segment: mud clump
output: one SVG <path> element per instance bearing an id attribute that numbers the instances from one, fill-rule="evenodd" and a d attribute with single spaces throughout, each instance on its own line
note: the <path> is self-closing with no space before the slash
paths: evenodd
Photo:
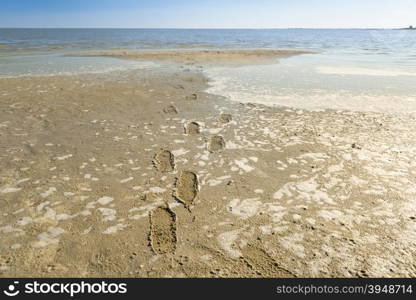
<path id="1" fill-rule="evenodd" d="M 178 177 L 176 183 L 175 198 L 182 203 L 188 208 L 191 206 L 199 191 L 199 184 L 197 175 L 195 173 L 188 171 L 182 171 Z"/>
<path id="2" fill-rule="evenodd" d="M 230 114 L 221 114 L 218 119 L 220 123 L 226 124 L 227 123 L 231 122 L 232 120 L 232 115 Z"/>
<path id="3" fill-rule="evenodd" d="M 214 152 L 219 151 L 225 148 L 225 142 L 222 136 L 214 136 L 210 138 L 208 142 L 208 149 L 210 152 Z"/>
<path id="4" fill-rule="evenodd" d="M 167 114 L 177 114 L 178 112 L 177 108 L 175 106 L 171 105 L 167 106 L 163 109 L 163 111 L 166 115 Z"/>
<path id="5" fill-rule="evenodd" d="M 161 172 L 169 172 L 173 171 L 175 167 L 174 160 L 174 156 L 170 151 L 166 150 L 162 150 L 156 154 L 154 158 L 153 162 L 157 170 Z"/>
<path id="6" fill-rule="evenodd" d="M 192 123 L 188 123 L 185 127 L 185 134 L 192 135 L 196 135 L 200 134 L 200 126 L 199 124 L 195 122 L 190 122 Z"/>
<path id="7" fill-rule="evenodd" d="M 159 207 L 150 212 L 150 244 L 153 251 L 157 254 L 173 254 L 176 249 L 177 240 L 176 229 L 176 217 L 175 213 L 166 207 Z"/>

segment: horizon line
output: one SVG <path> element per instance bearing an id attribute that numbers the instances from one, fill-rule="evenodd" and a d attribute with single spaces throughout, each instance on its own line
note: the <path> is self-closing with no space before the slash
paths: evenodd
<path id="1" fill-rule="evenodd" d="M 241 27 L 1 27 L 0 25 L 0 29 L 119 29 L 154 30 L 297 30 L 309 30 L 313 29 L 330 30 L 343 30 L 341 29 L 350 30 L 363 30 L 376 29 L 380 30 L 399 29 L 410 29 L 410 27 L 261 27 L 257 28 Z"/>

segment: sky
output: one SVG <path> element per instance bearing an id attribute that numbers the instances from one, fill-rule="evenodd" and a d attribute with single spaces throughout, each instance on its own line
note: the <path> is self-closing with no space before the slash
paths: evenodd
<path id="1" fill-rule="evenodd" d="M 389 28 L 406 27 L 412 24 L 416 26 L 416 0 L 410 0 L 250 0 L 154 0 L 150 1 L 132 0 L 0 0 L 0 27 L 68 27 L 143 28 Z"/>

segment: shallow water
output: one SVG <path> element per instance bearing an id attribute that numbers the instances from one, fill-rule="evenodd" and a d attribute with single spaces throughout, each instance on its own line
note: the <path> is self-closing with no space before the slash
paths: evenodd
<path id="1" fill-rule="evenodd" d="M 366 63 L 356 67 L 353 62 L 341 62 L 324 54 L 316 54 L 314 55 L 303 55 L 281 60 L 278 64 L 263 66 L 247 66 L 236 68 L 210 68 L 205 71 L 211 80 L 208 92 L 224 96 L 234 101 L 260 103 L 268 105 L 287 106 L 310 110 L 333 109 L 390 113 L 416 113 L 416 71 L 370 64 Z"/>
<path id="2" fill-rule="evenodd" d="M 157 65 L 150 62 L 137 62 L 117 59 L 108 57 L 104 58 L 100 57 L 68 57 L 60 54 L 52 53 L 50 54 L 35 54 L 13 55 L 5 57 L 0 57 L 0 78 L 22 76 L 35 76 L 40 75 L 44 76 L 55 75 L 69 75 L 85 73 L 99 73 L 151 67 Z"/>
<path id="3" fill-rule="evenodd" d="M 341 63 L 368 64 L 382 64 L 386 66 L 398 68 L 416 68 L 416 31 L 398 30 L 362 30 L 298 29 L 253 30 L 189 29 L 47 29 L 0 29 L 0 60 L 11 56 L 63 53 L 84 51 L 113 50 L 199 48 L 262 48 L 309 49 L 323 52 L 332 59 Z"/>
<path id="4" fill-rule="evenodd" d="M 318 51 L 319 54 L 298 56 L 282 60 L 279 64 L 267 66 L 250 66 L 238 68 L 212 68 L 205 71 L 211 79 L 212 88 L 208 91 L 242 102 L 254 102 L 311 109 L 329 108 L 391 112 L 416 112 L 416 31 L 398 30 L 338 30 L 320 29 L 238 30 L 192 30 L 170 29 L 0 29 L 0 77 L 28 75 L 46 75 L 100 72 L 148 67 L 155 65 L 107 58 L 67 57 L 63 55 L 71 53 L 105 50 L 163 49 L 193 48 L 197 49 L 222 48 L 253 48 L 306 49 Z"/>
<path id="5" fill-rule="evenodd" d="M 109 49 L 144 49 L 167 48 L 287 48 L 323 50 L 331 52 L 340 52 L 348 54 L 383 55 L 406 59 L 410 57 L 416 65 L 416 56 L 414 52 L 416 48 L 416 31 L 390 30 L 308 29 L 272 29 L 268 30 L 196 29 L 4 29 L 0 29 L 0 47 L 2 51 L 39 52 Z"/>

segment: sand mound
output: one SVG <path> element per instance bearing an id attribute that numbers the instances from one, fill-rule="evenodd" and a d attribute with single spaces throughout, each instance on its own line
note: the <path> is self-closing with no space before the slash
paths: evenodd
<path id="1" fill-rule="evenodd" d="M 258 49 L 222 49 L 220 50 L 148 50 L 132 51 L 106 52 L 75 54 L 71 56 L 94 56 L 115 57 L 125 59 L 147 61 L 168 61 L 177 63 L 190 65 L 197 64 L 234 65 L 271 63 L 276 62 L 276 59 L 283 58 L 300 54 L 314 53 L 310 51 L 294 50 Z"/>

